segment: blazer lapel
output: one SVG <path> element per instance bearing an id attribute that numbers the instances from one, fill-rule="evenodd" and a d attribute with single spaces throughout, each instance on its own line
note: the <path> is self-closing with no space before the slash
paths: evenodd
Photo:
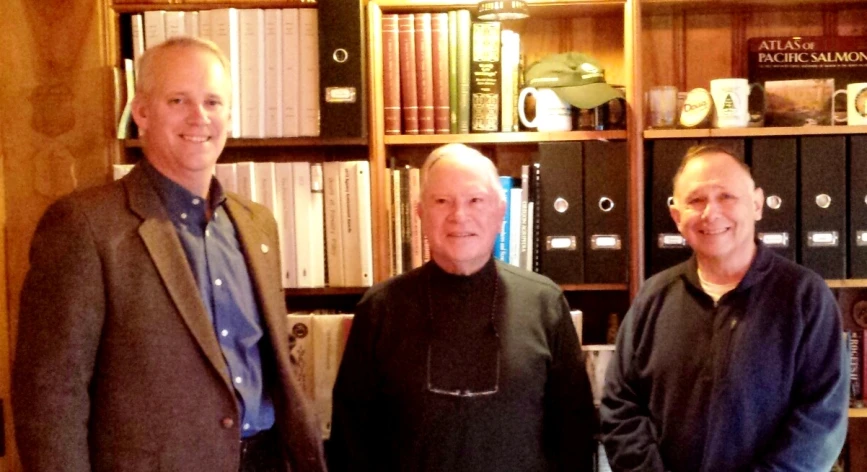
<path id="1" fill-rule="evenodd" d="M 285 304 L 282 294 L 282 288 L 279 283 L 280 278 L 279 267 L 279 252 L 278 241 L 274 241 L 265 226 L 264 222 L 258 221 L 255 214 L 241 203 L 230 196 L 226 201 L 226 208 L 235 225 L 239 240 L 244 252 L 250 274 L 263 317 L 268 326 L 268 331 L 273 334 L 276 325 L 285 313 Z M 277 259 L 276 266 L 274 262 L 269 263 L 268 258 Z"/>
<path id="2" fill-rule="evenodd" d="M 212 324 L 200 297 L 200 292 L 186 258 L 184 250 L 173 226 L 157 194 L 153 189 L 145 173 L 137 166 L 125 180 L 131 210 L 143 219 L 139 232 L 170 296 L 193 337 L 198 343 L 204 354 L 224 381 L 227 387 L 232 389 L 229 373 Z"/>

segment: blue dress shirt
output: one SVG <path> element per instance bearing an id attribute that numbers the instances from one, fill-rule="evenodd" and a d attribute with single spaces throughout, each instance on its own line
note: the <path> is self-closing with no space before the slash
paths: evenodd
<path id="1" fill-rule="evenodd" d="M 144 159 L 141 164 L 150 177 L 175 227 L 198 285 L 203 303 L 213 325 L 226 362 L 239 403 L 242 438 L 273 427 L 275 417 L 273 403 L 265 388 L 259 343 L 264 334 L 261 317 L 244 256 L 233 223 L 224 209 L 225 195 L 219 182 L 212 178 L 208 201 L 204 200 L 161 174 Z M 210 209 L 212 216 L 208 221 L 206 209 Z"/>

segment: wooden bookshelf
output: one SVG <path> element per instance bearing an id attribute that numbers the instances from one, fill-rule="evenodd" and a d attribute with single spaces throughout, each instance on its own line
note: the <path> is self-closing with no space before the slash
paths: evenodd
<path id="1" fill-rule="evenodd" d="M 295 137 L 291 138 L 265 138 L 261 139 L 247 138 L 229 138 L 226 143 L 226 148 L 280 148 L 303 147 L 346 146 L 365 146 L 369 143 L 366 138 L 333 138 L 311 137 Z M 123 146 L 128 149 L 141 148 L 143 143 L 138 139 L 127 139 L 123 141 Z"/>
<path id="2" fill-rule="evenodd" d="M 384 135 L 385 145 L 435 145 L 451 143 L 478 144 L 504 144 L 533 143 L 559 141 L 615 140 L 625 140 L 627 136 L 626 130 L 615 130 L 611 131 L 578 131 L 556 132 L 528 132 L 494 133 L 452 134 L 417 135 Z"/>
<path id="3" fill-rule="evenodd" d="M 867 134 L 867 126 L 817 126 L 795 127 L 758 127 L 717 129 L 713 128 L 697 129 L 646 129 L 643 134 L 645 139 L 674 139 L 731 138 L 768 137 L 783 136 L 813 136 Z"/>

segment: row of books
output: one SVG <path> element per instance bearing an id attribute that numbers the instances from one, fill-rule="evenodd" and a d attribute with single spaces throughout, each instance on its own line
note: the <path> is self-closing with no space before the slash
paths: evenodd
<path id="1" fill-rule="evenodd" d="M 470 10 L 458 10 L 441 13 L 384 14 L 382 20 L 385 134 L 439 134 L 479 132 L 517 131 L 517 99 L 519 82 L 520 40 L 518 33 L 503 28 L 499 22 L 472 22 Z"/>
<path id="2" fill-rule="evenodd" d="M 864 381 L 867 365 L 865 361 L 865 346 L 864 342 L 865 336 L 865 330 L 861 329 L 854 329 L 845 331 L 845 337 L 849 348 L 850 360 L 850 407 L 855 408 L 861 408 L 865 407 Z"/>
<path id="3" fill-rule="evenodd" d="M 319 69 L 318 12 L 316 8 L 250 9 L 223 8 L 197 11 L 165 11 L 155 10 L 131 15 L 132 56 L 136 63 L 145 50 L 174 36 L 184 35 L 201 37 L 215 42 L 229 59 L 233 81 L 231 138 L 263 138 L 316 136 L 320 134 L 319 118 L 320 110 L 319 93 L 309 93 L 320 89 Z"/>
<path id="4" fill-rule="evenodd" d="M 215 175 L 225 190 L 239 194 L 267 207 L 273 212 L 278 225 L 281 249 L 282 283 L 285 288 L 344 287 L 367 287 L 373 284 L 373 269 L 369 161 L 336 161 L 321 163 L 297 162 L 255 162 L 221 163 L 216 166 Z M 117 165 L 115 169 L 115 179 L 129 171 L 130 165 Z"/>
<path id="5" fill-rule="evenodd" d="M 298 378 L 304 393 L 314 407 L 320 422 L 323 439 L 329 439 L 331 430 L 332 404 L 332 392 L 352 323 L 354 315 L 321 312 L 309 313 L 296 312 L 287 314 L 290 336 L 291 354 L 297 368 Z"/>

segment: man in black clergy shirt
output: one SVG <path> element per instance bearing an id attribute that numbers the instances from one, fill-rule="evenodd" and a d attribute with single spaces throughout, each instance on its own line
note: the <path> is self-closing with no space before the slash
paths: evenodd
<path id="1" fill-rule="evenodd" d="M 371 288 L 359 303 L 334 390 L 331 467 L 332 471 L 498 471 L 591 471 L 596 422 L 590 387 L 578 339 L 562 291 L 549 278 L 493 260 L 492 249 L 505 212 L 505 202 L 494 164 L 477 151 L 462 144 L 448 144 L 433 151 L 423 165 L 421 202 L 417 210 L 430 246 L 431 262 Z"/>

